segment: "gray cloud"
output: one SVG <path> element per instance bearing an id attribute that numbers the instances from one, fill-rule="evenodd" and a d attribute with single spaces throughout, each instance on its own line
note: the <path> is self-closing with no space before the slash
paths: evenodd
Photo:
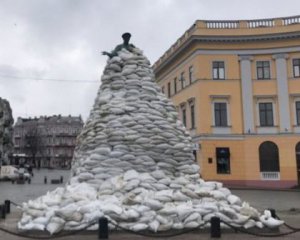
<path id="1" fill-rule="evenodd" d="M 126 31 L 133 33 L 132 42 L 143 50 L 152 63 L 158 59 L 178 37 L 198 19 L 246 19 L 288 16 L 299 14 L 300 1 L 296 0 L 277 1 L 273 0 L 254 0 L 250 1 L 232 0 L 184 0 L 113 0 L 109 1 L 89 0 L 1 0 L 0 5 L 0 36 L 1 40 L 0 49 L 0 96 L 9 100 L 13 109 L 14 117 L 57 114 L 65 114 L 82 115 L 87 117 L 94 100 L 100 82 L 90 83 L 83 81 L 98 81 L 106 61 L 106 57 L 100 55 L 101 50 L 110 50 L 122 41 L 120 35 Z M 46 79 L 81 80 L 81 83 L 45 81 L 31 79 Z"/>

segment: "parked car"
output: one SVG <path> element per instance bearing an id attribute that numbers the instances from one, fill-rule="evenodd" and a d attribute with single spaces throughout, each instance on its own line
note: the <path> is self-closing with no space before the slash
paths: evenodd
<path id="1" fill-rule="evenodd" d="M 0 169 L 1 169 L 0 172 L 0 180 L 13 180 L 13 181 L 18 179 L 20 175 L 19 172 L 19 171 L 16 167 L 8 165 L 9 166 L 1 166 Z"/>
<path id="2" fill-rule="evenodd" d="M 0 167 L 0 180 L 6 180 L 14 182 L 24 183 L 26 180 L 29 184 L 31 182 L 31 178 L 32 176 L 28 171 L 28 170 L 23 167 L 18 168 L 15 166 L 9 165 L 5 166 L 7 165 Z"/>

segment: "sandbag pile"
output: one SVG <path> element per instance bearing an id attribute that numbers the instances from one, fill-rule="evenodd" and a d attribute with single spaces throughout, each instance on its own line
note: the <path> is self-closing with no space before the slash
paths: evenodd
<path id="1" fill-rule="evenodd" d="M 79 137 L 75 151 L 72 166 L 72 176 L 68 184 L 63 188 L 59 188 L 41 197 L 23 204 L 23 215 L 18 225 L 19 229 L 31 229 L 48 230 L 51 234 L 63 230 L 80 229 L 102 216 L 106 216 L 113 222 L 131 230 L 138 231 L 142 230 L 163 231 L 171 229 L 196 228 L 209 221 L 212 216 L 218 216 L 223 220 L 236 226 L 252 227 L 279 226 L 282 222 L 271 217 L 268 211 L 262 215 L 246 203 L 242 203 L 240 199 L 217 182 L 204 182 L 199 175 L 199 167 L 194 161 L 191 138 L 182 124 L 178 119 L 178 115 L 171 101 L 164 96 L 155 82 L 154 75 L 149 62 L 139 49 L 135 48 L 128 50 L 123 48 L 117 55 L 109 59 L 102 78 L 102 83 L 98 92 L 92 111 Z M 96 224 L 90 228 L 98 228 Z"/>

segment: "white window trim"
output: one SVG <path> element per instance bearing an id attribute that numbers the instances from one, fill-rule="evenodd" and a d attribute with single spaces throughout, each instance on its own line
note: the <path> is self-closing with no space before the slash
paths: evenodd
<path id="1" fill-rule="evenodd" d="M 227 79 L 227 70 L 226 61 L 223 59 L 215 59 L 211 61 L 211 79 L 214 81 L 223 81 Z M 217 79 L 214 79 L 213 64 L 215 62 L 224 62 L 224 79 L 219 79 L 221 78 Z"/>
<path id="2" fill-rule="evenodd" d="M 263 134 L 268 133 L 278 133 L 278 123 L 276 115 L 277 103 L 275 97 L 268 97 L 264 98 L 257 98 L 256 101 L 256 123 L 257 133 Z M 260 126 L 260 116 L 259 107 L 259 103 L 272 103 L 273 119 L 273 126 Z"/>
<path id="3" fill-rule="evenodd" d="M 230 96 L 211 96 L 212 100 L 211 102 L 211 106 L 212 112 L 211 111 L 212 121 L 212 130 L 214 134 L 230 134 L 231 132 L 231 127 L 230 108 Z M 227 125 L 228 126 L 216 126 L 215 121 L 215 103 L 226 103 Z"/>
<path id="4" fill-rule="evenodd" d="M 256 60 L 255 61 L 255 76 L 256 76 L 255 80 L 260 81 L 268 81 L 272 80 L 272 62 L 271 60 L 263 59 L 258 59 Z M 257 62 L 261 62 L 262 61 L 268 61 L 270 66 L 270 78 L 268 79 L 258 79 L 257 68 Z"/>

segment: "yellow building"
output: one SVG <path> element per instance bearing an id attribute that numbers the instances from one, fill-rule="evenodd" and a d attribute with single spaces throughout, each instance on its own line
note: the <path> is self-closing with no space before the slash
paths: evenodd
<path id="1" fill-rule="evenodd" d="M 197 20 L 167 51 L 153 66 L 158 84 L 162 87 L 162 91 L 171 99 L 177 107 L 181 119 L 192 135 L 195 145 L 197 159 L 201 168 L 201 176 L 207 180 L 217 180 L 232 185 L 282 188 L 296 186 L 300 181 L 300 16 L 273 19 L 220 21 L 207 21 Z"/>

